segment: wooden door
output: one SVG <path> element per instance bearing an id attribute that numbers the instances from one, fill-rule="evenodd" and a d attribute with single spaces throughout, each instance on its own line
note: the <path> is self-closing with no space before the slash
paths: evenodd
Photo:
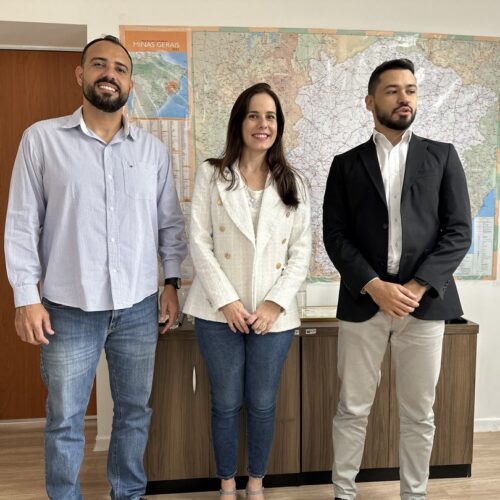
<path id="1" fill-rule="evenodd" d="M 12 291 L 7 279 L 3 250 L 4 246 L 5 217 L 11 173 L 21 136 L 24 130 L 33 123 L 40 120 L 72 113 L 82 102 L 81 88 L 76 83 L 74 71 L 79 62 L 80 54 L 72 52 L 0 50 L 0 218 L 0 320 L 1 341 L 0 354 L 0 419 L 19 419 L 45 417 L 45 392 L 39 372 L 39 348 L 22 343 L 17 337 L 14 327 L 14 308 Z M 93 393 L 87 414 L 96 414 L 95 393 Z"/>
<path id="2" fill-rule="evenodd" d="M 337 375 L 337 335 L 326 329 L 313 336 L 302 336 L 302 470 L 306 472 L 331 470 L 333 461 L 332 424 L 336 410 L 340 388 L 340 382 Z M 390 358 L 388 349 L 383 362 L 381 380 L 369 418 L 363 458 L 361 468 L 389 467 L 389 416 Z"/>
<path id="3" fill-rule="evenodd" d="M 157 481 L 208 477 L 210 468 L 210 421 L 208 376 L 193 333 L 175 333 L 161 338 L 158 343 L 152 392 L 150 404 L 153 409 L 153 413 L 149 433 L 149 439 L 145 457 L 145 465 L 148 481 Z"/>

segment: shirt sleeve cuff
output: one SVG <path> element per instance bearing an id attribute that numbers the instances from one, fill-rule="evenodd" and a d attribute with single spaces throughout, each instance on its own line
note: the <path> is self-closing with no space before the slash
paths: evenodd
<path id="1" fill-rule="evenodd" d="M 375 277 L 373 278 L 366 283 L 363 287 L 360 292 L 363 296 L 364 295 L 367 293 L 366 288 L 367 285 L 379 277 Z"/>
<path id="2" fill-rule="evenodd" d="M 165 278 L 175 277 L 178 278 L 182 278 L 181 273 L 181 267 L 180 263 L 173 261 L 165 261 L 163 262 L 163 266 L 164 274 Z"/>
<path id="3" fill-rule="evenodd" d="M 15 307 L 21 307 L 27 305 L 40 303 L 40 297 L 37 285 L 24 285 L 18 286 L 13 288 L 14 294 L 14 299 Z"/>

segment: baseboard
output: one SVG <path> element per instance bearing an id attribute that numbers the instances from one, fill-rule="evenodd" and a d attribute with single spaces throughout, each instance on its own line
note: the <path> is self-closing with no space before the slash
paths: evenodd
<path id="1" fill-rule="evenodd" d="M 0 420 L 0 426 L 7 425 L 29 425 L 44 426 L 45 424 L 46 419 L 44 418 L 31 418 L 29 419 L 22 419 L 4 420 Z"/>
<path id="2" fill-rule="evenodd" d="M 94 447 L 93 452 L 107 451 L 109 447 L 110 440 L 110 436 L 101 436 L 97 435 L 96 438 Z"/>
<path id="3" fill-rule="evenodd" d="M 209 491 L 217 490 L 220 486 L 220 481 L 215 478 L 198 478 L 194 479 L 153 481 L 147 482 L 146 495 L 152 495 Z M 271 475 L 267 475 L 264 480 L 264 485 L 271 488 L 308 485 L 325 484 L 331 483 L 331 470 L 323 471 Z M 459 465 L 437 466 L 430 466 L 430 478 L 455 478 L 471 476 L 471 464 L 461 464 Z M 399 468 L 385 468 L 383 469 L 362 469 L 356 478 L 356 482 L 377 481 L 390 481 L 399 479 Z M 248 479 L 246 476 L 236 476 L 236 484 L 238 489 L 243 489 Z"/>
<path id="4" fill-rule="evenodd" d="M 474 432 L 500 432 L 500 418 L 478 418 L 474 420 Z"/>

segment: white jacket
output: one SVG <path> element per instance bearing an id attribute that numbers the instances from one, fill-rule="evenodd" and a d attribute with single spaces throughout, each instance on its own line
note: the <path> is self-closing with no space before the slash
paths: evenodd
<path id="1" fill-rule="evenodd" d="M 298 181 L 300 203 L 296 211 L 283 204 L 273 183 L 268 181 L 263 195 L 256 235 L 254 229 L 243 182 L 240 176 L 238 165 L 233 165 L 238 181 L 236 189 L 226 190 L 228 183 L 218 178 L 212 165 L 206 162 L 197 169 L 192 204 L 190 231 L 190 250 L 196 273 L 183 309 L 185 313 L 207 320 L 226 322 L 224 315 L 219 309 L 223 306 L 239 299 L 249 312 L 254 312 L 257 306 L 265 300 L 273 301 L 284 309 L 270 330 L 277 332 L 299 327 L 300 321 L 295 296 L 307 275 L 311 252 L 310 203 L 307 187 Z"/>

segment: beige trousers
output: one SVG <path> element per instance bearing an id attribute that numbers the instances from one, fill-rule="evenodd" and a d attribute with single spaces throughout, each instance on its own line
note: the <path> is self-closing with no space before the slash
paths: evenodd
<path id="1" fill-rule="evenodd" d="M 334 463 L 332 477 L 336 496 L 348 500 L 356 498 L 356 487 L 355 480 L 362 458 L 368 418 L 380 378 L 380 369 L 387 346 L 391 346 L 392 363 L 396 371 L 396 382 L 400 421 L 400 444 L 399 455 L 401 484 L 400 488 L 402 500 L 425 500 L 435 425 L 433 410 L 435 390 L 439 377 L 444 329 L 444 321 L 422 320 L 409 316 L 399 321 L 379 312 L 375 316 L 364 322 L 359 323 L 340 321 L 338 344 L 338 374 L 341 381 L 340 398 L 333 424 Z"/>

